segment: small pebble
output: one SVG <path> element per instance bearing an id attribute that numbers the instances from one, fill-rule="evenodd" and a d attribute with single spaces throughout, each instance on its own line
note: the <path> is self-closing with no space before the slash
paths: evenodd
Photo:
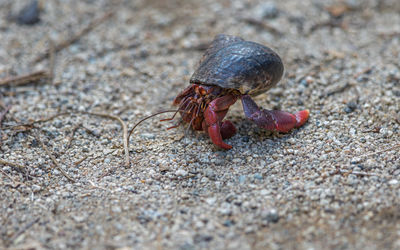
<path id="1" fill-rule="evenodd" d="M 279 11 L 274 2 L 266 2 L 261 4 L 256 7 L 256 11 L 255 15 L 259 18 L 266 19 L 272 19 L 278 17 L 279 13 Z"/>
<path id="2" fill-rule="evenodd" d="M 38 185 L 32 185 L 32 190 L 33 192 L 37 192 L 41 190 L 41 187 Z"/>
<path id="3" fill-rule="evenodd" d="M 111 211 L 112 209 L 112 212 L 116 213 L 120 213 L 122 210 L 120 206 L 112 206 Z"/>
<path id="4" fill-rule="evenodd" d="M 354 111 L 356 108 L 357 110 L 357 104 L 354 102 L 348 102 L 346 105 L 345 109 L 343 110 L 347 113 L 350 113 Z"/>
<path id="5" fill-rule="evenodd" d="M 175 173 L 176 176 L 186 176 L 188 174 L 187 171 L 186 171 L 183 169 L 178 169 Z"/>
<path id="6" fill-rule="evenodd" d="M 155 139 L 156 137 L 154 134 L 150 133 L 143 133 L 140 135 L 142 138 L 149 139 Z"/>
<path id="7" fill-rule="evenodd" d="M 273 223 L 277 223 L 279 220 L 279 215 L 276 209 L 272 209 L 268 211 L 264 218 L 269 222 Z"/>
<path id="8" fill-rule="evenodd" d="M 16 19 L 18 24 L 27 25 L 33 25 L 39 22 L 40 20 L 40 10 L 39 5 L 37 0 L 33 0 L 29 3 L 23 8 L 21 10 L 17 16 Z"/>
<path id="9" fill-rule="evenodd" d="M 245 175 L 241 175 L 240 177 L 239 175 L 239 184 L 244 184 L 246 180 L 246 176 Z"/>
<path id="10" fill-rule="evenodd" d="M 260 180 L 264 179 L 263 178 L 262 174 L 258 173 L 254 174 L 254 179 Z"/>

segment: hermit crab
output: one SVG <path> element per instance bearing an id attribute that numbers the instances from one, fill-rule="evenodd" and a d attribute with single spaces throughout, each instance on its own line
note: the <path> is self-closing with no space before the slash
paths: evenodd
<path id="1" fill-rule="evenodd" d="M 278 83 L 283 74 L 284 68 L 280 57 L 271 49 L 255 42 L 247 41 L 235 36 L 221 34 L 217 35 L 201 59 L 198 67 L 190 79 L 190 85 L 186 88 L 174 99 L 173 104 L 177 106 L 183 121 L 188 123 L 195 130 L 206 131 L 214 144 L 223 149 L 231 149 L 232 145 L 226 144 L 223 140 L 231 137 L 236 133 L 236 129 L 232 122 L 224 119 L 230 107 L 239 99 L 241 100 L 245 116 L 260 127 L 270 130 L 288 133 L 291 129 L 301 127 L 307 120 L 309 116 L 309 110 L 300 111 L 293 114 L 283 111 L 261 109 L 251 98 L 265 92 Z"/>

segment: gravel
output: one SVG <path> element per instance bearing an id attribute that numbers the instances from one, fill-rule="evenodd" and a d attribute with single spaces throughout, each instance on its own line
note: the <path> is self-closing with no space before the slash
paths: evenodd
<path id="1" fill-rule="evenodd" d="M 40 1 L 40 22 L 32 26 L 19 25 L 6 16 L 23 8 L 27 1 L 3 0 L 0 5 L 0 79 L 50 67 L 48 60 L 33 64 L 33 59 L 48 48 L 50 39 L 60 41 L 83 28 L 94 18 L 114 8 L 117 14 L 56 55 L 54 84 L 36 83 L 20 86 L 0 86 L 0 114 L 6 105 L 12 105 L 2 122 L 0 159 L 20 166 L 0 163 L 0 248 L 23 249 L 77 249 L 336 249 L 400 249 L 400 153 L 400 36 L 400 4 L 397 0 L 339 1 L 191 1 L 149 1 L 145 0 L 131 1 Z M 265 131 L 245 119 L 240 102 L 234 105 L 226 117 L 237 126 L 238 134 L 225 141 L 233 146 L 232 150 L 222 151 L 213 145 L 207 135 L 181 127 L 165 130 L 180 120 L 159 122 L 173 113 L 147 120 L 137 127 L 130 139 L 130 168 L 125 168 L 121 126 L 115 120 L 77 113 L 36 124 L 37 129 L 25 130 L 11 126 L 47 117 L 62 111 L 82 111 L 99 112 L 118 116 L 131 127 L 142 118 L 160 110 L 172 109 L 171 104 L 175 96 L 187 85 L 206 44 L 218 33 L 237 35 L 269 46 L 279 53 L 285 64 L 285 74 L 278 86 L 254 99 L 261 107 L 291 111 L 310 109 L 310 120 L 302 127 L 285 134 Z M 36 139 L 37 134 L 56 159 L 59 169 Z M 60 168 L 77 182 L 72 182 L 65 178 Z M 256 22 L 246 21 L 251 16 Z"/>

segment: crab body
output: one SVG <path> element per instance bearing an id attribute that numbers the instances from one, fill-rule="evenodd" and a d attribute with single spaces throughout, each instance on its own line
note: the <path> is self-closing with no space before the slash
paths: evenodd
<path id="1" fill-rule="evenodd" d="M 181 92 L 175 99 L 173 104 L 178 105 L 182 119 L 196 130 L 202 130 L 208 133 L 214 144 L 224 149 L 229 149 L 233 147 L 223 142 L 223 140 L 231 137 L 236 133 L 236 129 L 230 121 L 223 121 L 230 107 L 240 98 L 246 117 L 254 122 L 259 126 L 269 130 L 276 130 L 282 132 L 287 132 L 296 127 L 300 127 L 307 121 L 309 114 L 308 109 L 292 114 L 287 112 L 274 110 L 266 110 L 258 107 L 251 97 L 265 92 L 278 83 L 282 76 L 284 67 L 279 56 L 269 48 L 257 43 L 246 41 L 238 37 L 218 34 L 199 62 L 199 66 L 190 79 L 191 85 Z"/>

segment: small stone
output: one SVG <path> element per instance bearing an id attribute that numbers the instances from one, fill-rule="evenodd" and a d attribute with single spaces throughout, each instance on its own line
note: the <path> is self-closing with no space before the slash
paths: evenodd
<path id="1" fill-rule="evenodd" d="M 381 128 L 380 132 L 384 138 L 390 138 L 393 134 L 394 133 L 390 130 L 386 128 Z"/>
<path id="2" fill-rule="evenodd" d="M 40 9 L 39 4 L 37 0 L 34 0 L 29 3 L 23 8 L 21 10 L 18 15 L 17 14 L 16 20 L 18 24 L 29 25 L 33 25 L 39 22 L 40 20 Z"/>
<path id="3" fill-rule="evenodd" d="M 244 184 L 246 180 L 246 176 L 245 175 L 241 175 L 240 177 L 239 175 L 239 182 L 240 184 Z"/>
<path id="4" fill-rule="evenodd" d="M 348 102 L 344 110 L 346 113 L 350 113 L 354 111 L 356 108 L 357 110 L 357 104 L 354 102 Z"/>
<path id="5" fill-rule="evenodd" d="M 180 176 L 187 176 L 188 172 L 183 169 L 178 169 L 175 173 L 175 175 Z"/>
<path id="6" fill-rule="evenodd" d="M 99 137 L 101 134 L 101 130 L 97 129 L 94 129 L 91 131 L 94 136 Z"/>
<path id="7" fill-rule="evenodd" d="M 116 213 L 120 213 L 122 211 L 120 206 L 114 206 L 111 208 L 112 212 Z"/>
<path id="8" fill-rule="evenodd" d="M 256 7 L 256 11 L 255 15 L 259 18 L 272 19 L 278 17 L 279 13 L 279 11 L 276 6 L 275 3 L 271 2 L 267 2 L 261 4 Z"/>
<path id="9" fill-rule="evenodd" d="M 258 173 L 255 173 L 254 175 L 254 179 L 260 180 L 264 179 L 263 178 L 262 174 Z"/>
<path id="10" fill-rule="evenodd" d="M 71 197 L 71 193 L 66 191 L 62 192 L 61 194 L 63 198 L 67 198 Z"/>
<path id="11" fill-rule="evenodd" d="M 395 185 L 399 183 L 399 181 L 395 179 L 393 179 L 389 181 L 388 184 L 393 185 Z"/>
<path id="12" fill-rule="evenodd" d="M 33 192 L 37 192 L 41 190 L 41 187 L 38 185 L 32 185 L 32 190 Z"/>
<path id="13" fill-rule="evenodd" d="M 197 242 L 197 244 L 201 242 L 208 242 L 212 240 L 213 238 L 213 236 L 209 235 L 196 234 L 193 239 L 196 244 Z"/>
<path id="14" fill-rule="evenodd" d="M 208 168 L 207 168 L 205 172 L 205 176 L 211 179 L 214 179 L 216 175 L 214 170 L 213 172 L 213 169 L 209 168 Z"/>
<path id="15" fill-rule="evenodd" d="M 272 209 L 268 211 L 267 211 L 266 215 L 265 213 L 264 219 L 268 221 L 269 222 L 273 223 L 277 223 L 279 220 L 279 215 L 276 209 Z"/>
<path id="16" fill-rule="evenodd" d="M 211 197 L 206 199 L 206 203 L 209 205 L 214 205 L 217 199 L 215 198 L 217 197 Z"/>
<path id="17" fill-rule="evenodd" d="M 229 227 L 235 224 L 234 223 L 233 221 L 228 219 L 229 220 L 225 220 L 223 223 L 223 224 L 225 227 Z"/>
<path id="18" fill-rule="evenodd" d="M 359 163 L 362 159 L 358 157 L 355 157 L 351 159 L 351 164 L 355 164 Z"/>
<path id="19" fill-rule="evenodd" d="M 143 133 L 140 135 L 142 138 L 149 139 L 154 139 L 157 137 L 153 134 L 149 133 Z"/>
<path id="20" fill-rule="evenodd" d="M 313 83 L 314 82 L 314 78 L 311 76 L 307 76 L 305 79 L 306 83 L 309 84 Z"/>
<path id="21" fill-rule="evenodd" d="M 87 216 L 81 215 L 77 215 L 72 217 L 73 218 L 75 222 L 80 223 L 84 222 L 86 217 Z"/>

